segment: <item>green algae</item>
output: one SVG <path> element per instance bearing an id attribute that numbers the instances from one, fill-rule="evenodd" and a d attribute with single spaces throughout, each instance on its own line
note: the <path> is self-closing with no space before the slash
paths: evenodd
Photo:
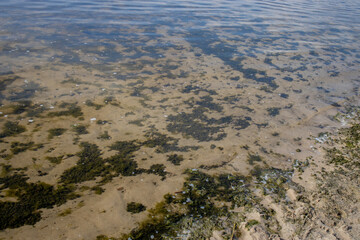
<path id="1" fill-rule="evenodd" d="M 176 165 L 180 165 L 180 164 L 184 159 L 182 155 L 172 154 L 173 155 L 169 155 L 167 161 L 169 161 L 173 164 Z"/>
<path id="2" fill-rule="evenodd" d="M 24 143 L 16 142 L 12 142 L 10 147 L 12 148 L 10 149 L 13 154 L 16 154 L 27 151 L 27 150 L 36 151 L 39 149 L 44 147 L 44 145 L 42 144 L 36 144 L 33 142 Z"/>
<path id="3" fill-rule="evenodd" d="M 41 208 L 51 208 L 56 205 L 58 206 L 63 204 L 68 200 L 78 197 L 78 195 L 74 193 L 74 188 L 69 185 L 67 186 L 61 185 L 56 188 L 48 184 L 42 182 L 32 183 L 27 182 L 28 177 L 22 174 L 15 174 L 0 178 L 0 183 L 1 185 L 0 190 L 8 189 L 12 190 L 13 194 L 17 199 L 17 202 L 0 202 L 0 210 L 2 214 L 0 216 L 0 229 L 19 227 L 25 225 L 33 225 L 41 219 Z"/>
<path id="4" fill-rule="evenodd" d="M 143 123 L 144 119 L 136 119 L 138 120 L 134 120 L 127 122 L 130 124 L 135 125 L 141 127 L 145 125 Z"/>
<path id="5" fill-rule="evenodd" d="M 20 114 L 26 111 L 32 106 L 32 102 L 28 100 L 23 100 L 25 101 L 20 101 L 15 105 L 13 105 L 11 106 L 12 110 L 12 114 Z"/>
<path id="6" fill-rule="evenodd" d="M 251 192 L 243 189 L 247 189 L 246 185 L 247 179 L 241 176 L 227 175 L 212 176 L 194 169 L 185 171 L 188 176 L 183 186 L 182 191 L 174 194 L 166 194 L 163 201 L 157 204 L 155 208 L 149 210 L 148 219 L 140 223 L 138 227 L 134 229 L 128 234 L 123 236 L 121 239 L 143 239 L 151 236 L 155 239 L 173 239 L 183 233 L 184 230 L 191 229 L 195 231 L 190 231 L 188 237 L 193 237 L 190 239 L 202 239 L 209 238 L 214 230 L 220 228 L 224 223 L 220 220 L 223 216 L 229 219 L 229 227 L 233 225 L 234 221 L 242 219 L 242 215 L 235 213 L 230 213 L 225 205 L 219 206 L 218 201 L 234 201 L 243 206 L 249 204 L 254 201 Z M 235 194 L 244 195 L 245 201 L 241 203 L 232 199 Z M 234 203 L 234 207 L 239 206 Z"/>
<path id="7" fill-rule="evenodd" d="M 52 157 L 47 156 L 46 159 L 47 160 L 52 163 L 55 164 L 60 164 L 64 158 L 64 155 L 60 155 L 62 156 Z"/>
<path id="8" fill-rule="evenodd" d="M 7 121 L 4 125 L 3 127 L 3 131 L 0 134 L 0 138 L 3 138 L 11 136 L 15 136 L 26 131 L 26 128 L 18 123 L 16 122 Z"/>
<path id="9" fill-rule="evenodd" d="M 266 109 L 268 113 L 268 115 L 272 116 L 276 116 L 279 115 L 280 111 L 280 108 L 274 107 L 270 107 L 272 108 L 268 108 Z"/>
<path id="10" fill-rule="evenodd" d="M 193 109 L 192 113 L 181 113 L 177 115 L 170 115 L 167 120 L 171 122 L 167 126 L 167 131 L 174 133 L 181 133 L 186 136 L 190 136 L 200 141 L 210 141 L 212 140 L 217 141 L 222 139 L 226 137 L 226 133 L 221 131 L 222 127 L 218 126 L 212 126 L 217 123 L 215 119 L 210 119 L 203 113 L 207 111 L 203 108 L 197 108 Z"/>
<path id="11" fill-rule="evenodd" d="M 260 223 L 256 220 L 252 219 L 248 221 L 245 226 L 248 230 L 254 226 L 259 224 Z"/>
<path id="12" fill-rule="evenodd" d="M 85 103 L 86 106 L 93 107 L 96 109 L 94 110 L 100 110 L 103 106 L 104 105 L 97 104 L 91 101 L 92 100 L 87 100 Z"/>
<path id="13" fill-rule="evenodd" d="M 168 174 L 165 169 L 166 168 L 164 164 L 154 164 L 150 166 L 149 170 L 147 170 L 147 173 L 152 174 L 154 174 L 160 176 L 164 177 L 161 179 L 164 180 L 166 175 Z"/>
<path id="14" fill-rule="evenodd" d="M 255 162 L 262 162 L 262 160 L 261 156 L 257 155 L 254 155 L 249 153 L 247 159 L 247 160 L 250 165 L 254 165 Z"/>
<path id="15" fill-rule="evenodd" d="M 196 150 L 200 148 L 196 146 L 185 146 L 179 147 L 178 145 L 179 139 L 174 138 L 160 133 L 156 131 L 150 131 L 145 134 L 146 140 L 142 142 L 142 145 L 151 148 L 156 148 L 156 152 L 159 153 L 165 153 L 173 151 L 184 152 L 186 152 L 190 150 Z"/>
<path id="16" fill-rule="evenodd" d="M 79 118 L 79 117 L 83 116 L 83 111 L 82 113 L 81 107 L 77 106 L 74 104 L 64 104 L 61 106 L 59 107 L 63 107 L 65 106 L 69 108 L 66 110 L 54 112 L 51 112 L 46 115 L 49 117 L 56 117 L 67 116 L 71 116 L 75 118 Z"/>
<path id="17" fill-rule="evenodd" d="M 90 189 L 93 190 L 95 194 L 100 195 L 105 191 L 104 189 L 99 186 L 95 186 Z"/>
<path id="18" fill-rule="evenodd" d="M 66 209 L 60 213 L 59 212 L 58 216 L 63 217 L 71 214 L 72 213 L 72 209 L 70 208 L 68 208 Z"/>
<path id="19" fill-rule="evenodd" d="M 134 202 L 131 202 L 127 204 L 127 209 L 126 207 L 127 212 L 133 213 L 133 214 L 142 212 L 146 210 L 146 208 L 143 204 Z"/>
<path id="20" fill-rule="evenodd" d="M 77 135 L 81 135 L 88 134 L 89 132 L 88 133 L 87 128 L 85 125 L 79 124 L 74 125 L 72 127 L 72 131 L 74 131 Z"/>
<path id="21" fill-rule="evenodd" d="M 97 139 L 106 140 L 110 140 L 111 138 L 111 137 L 108 133 L 108 131 L 104 131 L 104 133 L 101 133 Z"/>
<path id="22" fill-rule="evenodd" d="M 106 168 L 103 160 L 101 157 L 101 152 L 98 147 L 94 144 L 86 143 L 81 143 L 82 151 L 76 155 L 80 158 L 76 166 L 73 167 L 64 171 L 60 178 L 60 181 L 67 184 L 72 183 L 78 183 L 86 181 L 95 179 L 95 177 L 99 176 L 104 172 Z"/>
<path id="23" fill-rule="evenodd" d="M 52 139 L 53 137 L 60 136 L 66 132 L 67 130 L 68 129 L 60 128 L 51 128 L 53 129 L 49 129 L 48 132 L 48 139 Z"/>

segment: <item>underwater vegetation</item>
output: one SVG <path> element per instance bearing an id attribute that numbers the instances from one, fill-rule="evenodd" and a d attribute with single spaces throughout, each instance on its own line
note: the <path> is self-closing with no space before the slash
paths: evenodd
<path id="1" fill-rule="evenodd" d="M 177 115 L 171 115 L 167 118 L 170 123 L 166 126 L 168 131 L 174 133 L 181 133 L 186 136 L 190 136 L 200 141 L 207 141 L 216 140 L 214 141 L 220 140 L 226 137 L 226 133 L 222 132 L 222 127 L 218 126 L 219 123 L 226 119 L 214 120 L 216 119 L 210 119 L 203 113 L 207 111 L 205 108 L 196 108 L 190 113 L 181 113 Z M 213 126 L 216 124 L 217 126 Z"/>
<path id="2" fill-rule="evenodd" d="M 89 132 L 87 130 L 85 125 L 79 124 L 74 125 L 72 126 L 72 130 L 77 134 L 79 135 L 88 134 Z"/>
<path id="3" fill-rule="evenodd" d="M 82 113 L 81 107 L 77 106 L 74 104 L 70 104 L 67 110 L 59 111 L 55 112 L 51 112 L 46 115 L 49 117 L 54 117 L 67 116 L 71 116 L 77 118 L 83 116 L 83 111 Z M 61 105 L 60 107 L 62 107 Z"/>
<path id="4" fill-rule="evenodd" d="M 132 214 L 136 213 L 139 213 L 146 210 L 146 208 L 143 204 L 134 202 L 131 202 L 127 204 L 127 209 L 125 209 L 129 212 L 134 213 Z"/>
<path id="5" fill-rule="evenodd" d="M 53 128 L 51 129 L 48 130 L 49 135 L 48 133 L 48 139 L 51 139 L 56 136 L 60 136 L 65 133 L 67 129 L 61 128 Z"/>
<path id="6" fill-rule="evenodd" d="M 42 144 L 36 144 L 33 142 L 24 143 L 16 142 L 12 142 L 10 147 L 12 148 L 10 149 L 13 154 L 17 154 L 21 152 L 23 152 L 28 150 L 37 151 L 39 149 L 44 147 L 44 145 Z"/>
<path id="7" fill-rule="evenodd" d="M 15 173 L 1 178 L 0 179 L 0 191 L 6 190 L 11 191 L 11 196 L 15 197 L 18 200 L 16 202 L 0 201 L 0 229 L 19 227 L 26 224 L 29 225 L 33 225 L 41 219 L 41 208 L 51 208 L 56 205 L 64 204 L 68 200 L 73 199 L 78 197 L 78 195 L 74 193 L 74 188 L 70 185 L 61 185 L 56 188 L 48 184 L 42 182 L 32 183 L 27 182 L 28 178 L 24 174 Z"/>
<path id="8" fill-rule="evenodd" d="M 22 133 L 26 131 L 26 128 L 18 123 L 9 121 L 8 121 L 4 124 L 3 129 L 3 130 L 0 134 L 0 138 L 6 138 L 4 137 L 14 136 L 18 134 Z"/>
<path id="9" fill-rule="evenodd" d="M 182 155 L 172 154 L 173 155 L 169 155 L 167 161 L 169 161 L 175 165 L 180 165 L 180 164 L 184 159 Z"/>
<path id="10" fill-rule="evenodd" d="M 270 116 L 274 116 L 279 115 L 280 111 L 279 112 L 280 108 L 274 107 L 270 107 L 272 108 L 268 108 L 266 109 L 268 113 Z"/>
<path id="11" fill-rule="evenodd" d="M 191 150 L 196 150 L 200 147 L 196 146 L 185 146 L 179 147 L 178 145 L 179 139 L 167 136 L 156 131 L 150 131 L 145 134 L 146 140 L 141 144 L 144 146 L 151 148 L 156 148 L 156 152 L 159 153 L 165 153 L 173 151 L 184 152 Z"/>

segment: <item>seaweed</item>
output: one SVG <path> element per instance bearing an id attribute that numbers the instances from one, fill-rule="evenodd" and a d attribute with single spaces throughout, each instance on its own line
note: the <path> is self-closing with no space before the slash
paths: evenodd
<path id="1" fill-rule="evenodd" d="M 92 100 L 87 100 L 85 103 L 86 106 L 93 107 L 96 109 L 94 110 L 98 110 L 102 108 L 103 106 L 104 105 L 97 104 L 91 101 Z"/>
<path id="2" fill-rule="evenodd" d="M 87 134 L 89 133 L 86 128 L 86 126 L 79 124 L 81 125 L 77 125 L 77 124 L 73 126 L 72 130 L 78 135 L 82 135 Z"/>
<path id="3" fill-rule="evenodd" d="M 23 100 L 25 101 L 19 101 L 17 105 L 15 105 L 11 106 L 12 110 L 12 113 L 15 114 L 20 114 L 26 111 L 27 111 L 27 110 L 32 104 L 32 102 L 28 100 Z"/>
<path id="4" fill-rule="evenodd" d="M 270 107 L 272 108 L 268 108 L 266 109 L 268 113 L 270 116 L 274 116 L 279 115 L 279 110 L 281 109 L 276 107 Z"/>
<path id="5" fill-rule="evenodd" d="M 111 138 L 111 137 L 108 133 L 108 131 L 104 131 L 104 133 L 100 134 L 98 138 L 97 136 L 97 139 L 106 140 L 110 140 Z"/>
<path id="6" fill-rule="evenodd" d="M 51 128 L 53 129 L 49 129 L 48 131 L 49 135 L 48 133 L 48 139 L 51 139 L 56 136 L 60 136 L 66 132 L 67 130 L 68 129 L 60 128 Z"/>
<path id="7" fill-rule="evenodd" d="M 167 174 L 168 174 L 165 169 L 165 166 L 162 164 L 154 164 L 152 165 L 151 165 L 149 170 L 147 170 L 147 173 L 152 174 L 158 175 L 164 177 L 161 179 L 164 179 Z"/>
<path id="8" fill-rule="evenodd" d="M 254 165 L 254 162 L 261 162 L 262 160 L 261 156 L 257 155 L 254 155 L 249 153 L 247 159 L 247 160 L 250 165 Z"/>
<path id="9" fill-rule="evenodd" d="M 210 119 L 203 113 L 207 110 L 203 108 L 196 108 L 190 113 L 181 113 L 175 116 L 170 114 L 168 121 L 172 122 L 167 125 L 167 130 L 174 133 L 182 133 L 186 135 L 190 136 L 200 141 L 209 141 L 213 140 L 217 141 L 223 139 L 227 134 L 219 131 L 223 128 L 219 126 L 210 126 L 217 123 L 216 119 Z"/>
<path id="10" fill-rule="evenodd" d="M 80 158 L 76 166 L 73 167 L 64 171 L 60 178 L 60 182 L 67 183 L 65 184 L 74 183 L 78 183 L 86 181 L 95 179 L 95 177 L 99 176 L 103 173 L 106 168 L 104 164 L 104 160 L 101 157 L 101 152 L 98 147 L 94 144 L 84 142 L 79 145 L 83 148 L 77 155 Z"/>
<path id="11" fill-rule="evenodd" d="M 135 228 L 128 234 L 123 236 L 121 239 L 144 239 L 148 238 L 159 239 L 173 239 L 187 231 L 189 232 L 188 238 L 195 239 L 206 239 L 210 237 L 213 230 L 219 227 L 223 227 L 223 222 L 219 220 L 224 216 L 227 220 L 231 215 L 226 207 L 218 206 L 217 202 L 221 201 L 225 202 L 230 201 L 235 206 L 250 206 L 256 202 L 251 192 L 246 186 L 247 178 L 240 176 L 228 175 L 212 176 L 195 169 L 190 169 L 185 172 L 188 176 L 183 186 L 182 191 L 174 194 L 166 194 L 163 201 L 159 203 L 153 208 L 149 210 L 148 219 L 140 223 L 139 227 Z M 207 225 L 208 231 L 201 230 L 201 226 Z M 191 229 L 197 226 L 199 226 L 198 230 Z M 234 197 L 239 196 L 240 200 Z M 234 223 L 230 221 L 230 226 Z"/>
<path id="12" fill-rule="evenodd" d="M 95 194 L 100 195 L 105 191 L 104 189 L 99 186 L 95 186 L 90 189 L 93 190 Z"/>
<path id="13" fill-rule="evenodd" d="M 140 173 L 141 171 L 137 169 L 138 166 L 136 162 L 132 159 L 129 158 L 134 157 L 129 153 L 125 156 L 123 152 L 122 154 L 118 154 L 113 156 L 106 159 L 106 163 L 107 162 L 112 165 L 111 166 L 111 170 L 116 172 L 117 175 L 122 174 L 120 175 L 127 176 L 131 176 Z"/>
<path id="14" fill-rule="evenodd" d="M 141 127 L 145 125 L 141 122 L 145 121 L 143 119 L 139 119 L 137 120 L 130 121 L 127 123 L 131 124 Z"/>
<path id="15" fill-rule="evenodd" d="M 68 208 L 66 209 L 57 215 L 63 217 L 71 214 L 72 213 L 72 209 L 70 208 Z"/>
<path id="16" fill-rule="evenodd" d="M 248 230 L 254 226 L 259 224 L 260 223 L 256 220 L 252 219 L 248 221 L 245 226 Z"/>
<path id="17" fill-rule="evenodd" d="M 6 137 L 13 136 L 17 135 L 26 131 L 26 128 L 18 123 L 9 121 L 8 121 L 4 124 L 3 128 L 3 132 L 0 133 L 0 138 L 4 138 Z"/>
<path id="18" fill-rule="evenodd" d="M 142 141 L 142 145 L 147 147 L 154 148 L 156 147 L 156 152 L 160 153 L 164 153 L 168 152 L 173 151 L 185 152 L 191 150 L 196 150 L 200 147 L 196 146 L 187 146 L 179 147 L 178 145 L 179 139 L 176 139 L 172 137 L 170 137 L 155 131 L 150 131 L 145 134 L 145 137 L 148 139 L 143 142 Z"/>
<path id="19" fill-rule="evenodd" d="M 67 116 L 71 116 L 77 118 L 83 116 L 83 112 L 82 112 L 81 108 L 75 105 L 71 104 L 69 108 L 66 110 L 62 111 L 52 112 L 48 113 L 48 117 L 54 117 Z"/>
<path id="20" fill-rule="evenodd" d="M 134 152 L 140 149 L 140 145 L 136 144 L 135 141 L 117 141 L 110 146 L 109 145 L 110 150 L 114 150 L 118 152 L 118 154 L 123 156 L 126 157 L 132 157 Z"/>
<path id="21" fill-rule="evenodd" d="M 21 152 L 23 152 L 27 150 L 37 151 L 39 149 L 44 147 L 44 145 L 42 144 L 36 144 L 33 142 L 24 143 L 16 142 L 12 142 L 10 147 L 12 148 L 10 149 L 13 154 L 17 154 Z"/>
<path id="22" fill-rule="evenodd" d="M 133 214 L 142 212 L 146 210 L 146 208 L 143 204 L 134 202 L 131 202 L 127 204 L 127 212 L 133 213 Z"/>
<path id="23" fill-rule="evenodd" d="M 55 205 L 63 205 L 67 200 L 76 198 L 78 195 L 74 193 L 74 188 L 71 186 L 60 186 L 56 189 L 52 186 L 43 182 L 33 183 L 27 183 L 28 178 L 23 175 L 15 174 L 14 175 L 0 178 L 0 183 L 3 184 L 0 190 L 8 188 L 13 190 L 14 195 L 19 200 L 16 202 L 0 202 L 0 210 L 2 214 L 0 216 L 0 229 L 19 227 L 25 225 L 33 225 L 41 219 L 41 208 L 51 208 Z"/>
<path id="24" fill-rule="evenodd" d="M 173 164 L 176 165 L 180 165 L 180 164 L 184 159 L 182 155 L 172 154 L 173 155 L 169 155 L 167 161 L 169 161 Z"/>
<path id="25" fill-rule="evenodd" d="M 102 154 L 97 145 L 84 142 L 80 144 L 82 150 L 76 155 L 80 158 L 75 166 L 64 171 L 60 178 L 60 182 L 67 183 L 79 183 L 90 180 L 93 180 L 97 177 L 102 177 L 101 183 L 109 182 L 113 177 L 121 175 L 126 176 L 132 176 L 143 172 L 143 170 L 137 168 L 138 166 L 136 162 L 132 158 L 135 156 L 132 154 L 140 148 L 132 141 L 127 142 L 123 141 L 118 141 L 109 147 L 111 150 L 115 150 L 118 152 L 116 155 L 103 159 Z"/>
<path id="26" fill-rule="evenodd" d="M 54 164 L 60 164 L 64 157 L 64 155 L 60 155 L 62 156 L 55 157 L 51 157 L 47 156 L 46 159 L 47 160 Z"/>

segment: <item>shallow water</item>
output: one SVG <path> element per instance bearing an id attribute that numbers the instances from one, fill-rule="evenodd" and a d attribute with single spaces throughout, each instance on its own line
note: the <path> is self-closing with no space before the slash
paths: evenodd
<path id="1" fill-rule="evenodd" d="M 144 173 L 128 177 L 114 177 L 113 181 L 102 186 L 107 194 L 120 186 L 127 191 L 116 200 L 114 196 L 102 204 L 109 205 L 113 201 L 125 202 L 115 207 L 123 216 L 109 213 L 107 217 L 118 221 L 117 226 L 81 225 L 82 218 L 73 220 L 73 224 L 92 236 L 104 232 L 111 234 L 128 232 L 143 216 L 127 215 L 123 204 L 130 201 L 141 202 L 151 209 L 166 193 L 179 190 L 184 180 L 183 170 L 201 167 L 214 172 L 233 172 L 247 175 L 255 164 L 287 169 L 295 159 L 304 159 L 307 153 L 299 150 L 311 143 L 303 142 L 309 136 L 332 130 L 337 125 L 327 113 L 342 106 L 346 102 L 358 99 L 359 92 L 360 34 L 360 2 L 351 0 L 340 1 L 249 1 L 81 1 L 0 1 L 0 97 L 1 107 L 0 123 L 3 129 L 8 120 L 27 127 L 25 132 L 2 137 L 0 164 L 27 168 L 24 172 L 34 182 L 41 181 L 54 185 L 58 184 L 65 171 L 75 166 L 78 158 L 75 154 L 81 150 L 80 142 L 88 142 L 98 145 L 104 157 L 112 156 L 115 152 L 108 147 L 117 141 L 137 141 L 138 148 L 130 158 L 137 162 L 138 168 L 149 169 L 155 164 L 163 164 L 169 174 L 165 178 Z M 43 148 L 14 154 L 12 143 L 17 142 L 43 144 Z M 171 143 L 150 144 L 145 141 L 162 134 L 172 138 Z M 180 165 L 175 165 L 166 160 L 170 154 L 184 155 Z M 93 188 L 101 174 L 88 181 L 78 181 Z M 66 156 L 57 165 L 45 157 Z M 83 201 L 98 201 L 92 192 L 85 194 Z M 66 129 L 54 136 L 48 135 L 55 128 Z M 48 211 L 44 215 L 55 219 L 57 215 Z M 66 229 L 69 237 L 78 232 Z M 76 107 L 76 113 L 63 113 Z M 254 161 L 248 156 L 262 156 Z M 15 228 L 11 234 L 20 237 L 17 233 Z M 88 216 L 85 210 L 79 216 Z M 55 231 L 53 236 L 57 238 L 59 233 Z M 76 126 L 84 126 L 85 130 Z"/>

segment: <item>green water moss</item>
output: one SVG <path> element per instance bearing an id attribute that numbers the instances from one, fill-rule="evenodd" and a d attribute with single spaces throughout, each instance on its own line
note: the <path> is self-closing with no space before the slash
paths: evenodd
<path id="1" fill-rule="evenodd" d="M 34 183 L 28 183 L 26 176 L 19 174 L 13 174 L 13 175 L 0 178 L 1 190 L 8 188 L 12 191 L 14 196 L 17 198 L 18 202 L 0 202 L 0 229 L 13 228 L 19 227 L 28 224 L 33 225 L 41 219 L 41 208 L 51 208 L 55 205 L 60 205 L 66 202 L 67 200 L 76 198 L 78 195 L 74 193 L 74 187 L 70 186 L 59 186 L 56 188 L 48 184 L 42 182 Z"/>
<path id="2" fill-rule="evenodd" d="M 81 107 L 75 105 L 71 105 L 67 110 L 62 111 L 52 112 L 48 113 L 48 117 L 54 117 L 67 116 L 71 116 L 77 118 L 83 116 L 83 111 L 82 113 Z"/>
<path id="3" fill-rule="evenodd" d="M 105 191 L 104 189 L 99 186 L 95 186 L 90 189 L 93 190 L 95 194 L 100 195 Z"/>
<path id="4" fill-rule="evenodd" d="M 249 153 L 247 159 L 247 160 L 250 165 L 254 165 L 255 162 L 262 162 L 262 160 L 261 156 L 257 155 L 254 155 Z"/>
<path id="5" fill-rule="evenodd" d="M 254 226 L 259 224 L 260 223 L 256 220 L 252 219 L 250 220 L 246 223 L 245 227 L 249 230 Z"/>
<path id="6" fill-rule="evenodd" d="M 163 177 L 163 180 L 167 174 L 166 170 L 164 169 L 166 168 L 165 165 L 161 164 L 154 164 L 152 165 L 151 165 L 149 170 L 146 171 L 150 174 L 153 174 L 158 175 Z"/>
<path id="7" fill-rule="evenodd" d="M 95 179 L 95 177 L 100 176 L 102 172 L 106 170 L 103 159 L 101 157 L 101 152 L 98 147 L 94 144 L 84 142 L 80 144 L 82 150 L 76 155 L 80 158 L 76 166 L 73 167 L 64 171 L 59 180 L 64 183 L 79 183 L 84 181 L 91 180 Z"/>
<path id="8" fill-rule="evenodd" d="M 139 150 L 141 146 L 134 141 L 117 141 L 110 146 L 109 145 L 110 150 L 114 150 L 118 152 L 119 155 L 123 155 L 124 157 L 128 157 L 133 155 L 133 151 L 134 152 Z"/>
<path id="9" fill-rule="evenodd" d="M 194 146 L 187 146 L 179 147 L 178 145 L 179 139 L 176 139 L 160 133 L 155 131 L 150 131 L 145 134 L 145 137 L 148 139 L 143 142 L 142 141 L 142 145 L 147 147 L 154 148 L 156 147 L 156 152 L 159 153 L 164 153 L 168 152 L 173 151 L 185 152 L 191 150 L 196 150 L 200 147 Z"/>
<path id="10" fill-rule="evenodd" d="M 167 126 L 167 131 L 174 133 L 181 133 L 186 136 L 190 136 L 200 141 L 209 141 L 213 140 L 217 141 L 225 138 L 226 134 L 221 131 L 222 127 L 218 126 L 212 126 L 218 122 L 214 119 L 209 119 L 204 113 L 206 110 L 202 108 L 195 108 L 192 113 L 181 113 L 177 115 L 170 115 L 167 120 L 171 122 Z"/>
<path id="11" fill-rule="evenodd" d="M 173 164 L 176 165 L 180 165 L 180 164 L 184 159 L 182 155 L 172 154 L 173 155 L 169 155 L 167 161 L 169 161 Z"/>
<path id="12" fill-rule="evenodd" d="M 19 153 L 24 152 L 28 150 L 37 151 L 39 149 L 44 147 L 44 145 L 42 144 L 36 144 L 33 142 L 24 143 L 16 142 L 12 142 L 10 148 L 11 146 L 11 152 L 15 155 Z"/>
<path id="13" fill-rule="evenodd" d="M 101 184 L 111 181 L 112 178 L 120 175 L 125 176 L 132 176 L 144 172 L 144 170 L 138 168 L 137 162 L 133 160 L 134 154 L 140 147 L 133 141 L 125 142 L 127 141 L 118 141 L 110 146 L 110 150 L 116 150 L 117 154 L 106 159 L 102 158 L 102 154 L 97 145 L 84 142 L 79 145 L 83 149 L 76 155 L 80 158 L 75 167 L 65 170 L 60 179 L 61 182 L 66 183 L 79 183 L 90 180 L 93 180 L 97 177 L 102 177 Z"/>
<path id="14" fill-rule="evenodd" d="M 88 133 L 87 129 L 85 125 L 78 124 L 80 125 L 74 125 L 72 128 L 72 129 L 76 134 L 81 135 L 88 134 L 89 132 Z"/>
<path id="15" fill-rule="evenodd" d="M 26 111 L 31 107 L 32 103 L 32 102 L 28 100 L 23 100 L 25 101 L 20 101 L 15 105 L 13 105 L 11 106 L 12 110 L 12 114 L 20 114 Z"/>
<path id="16" fill-rule="evenodd" d="M 9 121 L 8 121 L 4 124 L 3 128 L 3 132 L 0 133 L 0 138 L 9 137 L 9 136 L 13 136 L 17 135 L 26 131 L 26 128 L 18 123 Z"/>
<path id="17" fill-rule="evenodd" d="M 97 104 L 91 101 L 92 100 L 87 100 L 85 103 L 86 106 L 93 107 L 96 109 L 94 110 L 100 110 L 103 106 L 104 105 Z"/>
<path id="18" fill-rule="evenodd" d="M 55 157 L 51 157 L 47 156 L 46 159 L 47 160 L 52 163 L 55 164 L 60 164 L 64 157 L 64 155 L 60 155 L 62 156 Z"/>
<path id="19" fill-rule="evenodd" d="M 53 129 L 49 129 L 48 132 L 48 139 L 52 139 L 53 137 L 60 136 L 66 132 L 67 130 L 68 129 L 60 128 L 51 128 Z"/>
<path id="20" fill-rule="evenodd" d="M 108 131 L 105 131 L 105 132 L 99 135 L 98 139 L 105 140 L 110 140 L 111 138 L 111 137 L 108 133 Z"/>
<path id="21" fill-rule="evenodd" d="M 268 108 L 266 109 L 268 113 L 268 115 L 272 116 L 276 116 L 279 115 L 280 111 L 280 108 L 274 107 L 270 107 L 272 108 Z"/>
<path id="22" fill-rule="evenodd" d="M 135 228 L 128 234 L 123 236 L 121 239 L 146 239 L 152 236 L 155 239 L 174 239 L 188 231 L 189 233 L 184 235 L 184 238 L 191 239 L 208 239 L 214 230 L 223 227 L 224 222 L 219 219 L 226 218 L 230 222 L 229 227 L 234 224 L 232 216 L 226 206 L 219 206 L 219 202 L 233 201 L 234 195 L 242 195 L 250 201 L 253 197 L 251 191 L 239 191 L 239 189 L 247 189 L 246 184 L 247 179 L 241 176 L 227 175 L 212 176 L 195 169 L 190 169 L 185 172 L 188 175 L 181 191 L 174 194 L 166 194 L 163 201 L 159 203 L 153 208 L 149 210 L 148 219 L 140 223 L 139 227 Z M 237 220 L 241 218 L 236 216 Z M 242 206 L 247 204 L 244 202 Z"/>
<path id="23" fill-rule="evenodd" d="M 123 153 L 112 156 L 106 159 L 106 162 L 110 164 L 111 166 L 111 170 L 116 172 L 116 175 L 131 176 L 135 175 L 141 172 L 142 171 L 137 168 L 138 167 L 137 163 L 132 159 L 130 159 L 134 156 L 130 155 L 133 153 L 129 153 L 126 155 Z"/>
<path id="24" fill-rule="evenodd" d="M 143 204 L 134 202 L 131 202 L 127 204 L 127 212 L 133 213 L 133 214 L 142 212 L 146 210 L 146 208 Z"/>
<path id="25" fill-rule="evenodd" d="M 143 119 L 139 119 L 137 120 L 129 121 L 129 124 L 135 125 L 141 127 L 145 125 L 141 122 L 145 121 Z"/>
<path id="26" fill-rule="evenodd" d="M 66 209 L 60 213 L 59 212 L 58 216 L 63 217 L 71 214 L 72 213 L 72 209 L 71 208 L 67 208 L 69 209 Z"/>

